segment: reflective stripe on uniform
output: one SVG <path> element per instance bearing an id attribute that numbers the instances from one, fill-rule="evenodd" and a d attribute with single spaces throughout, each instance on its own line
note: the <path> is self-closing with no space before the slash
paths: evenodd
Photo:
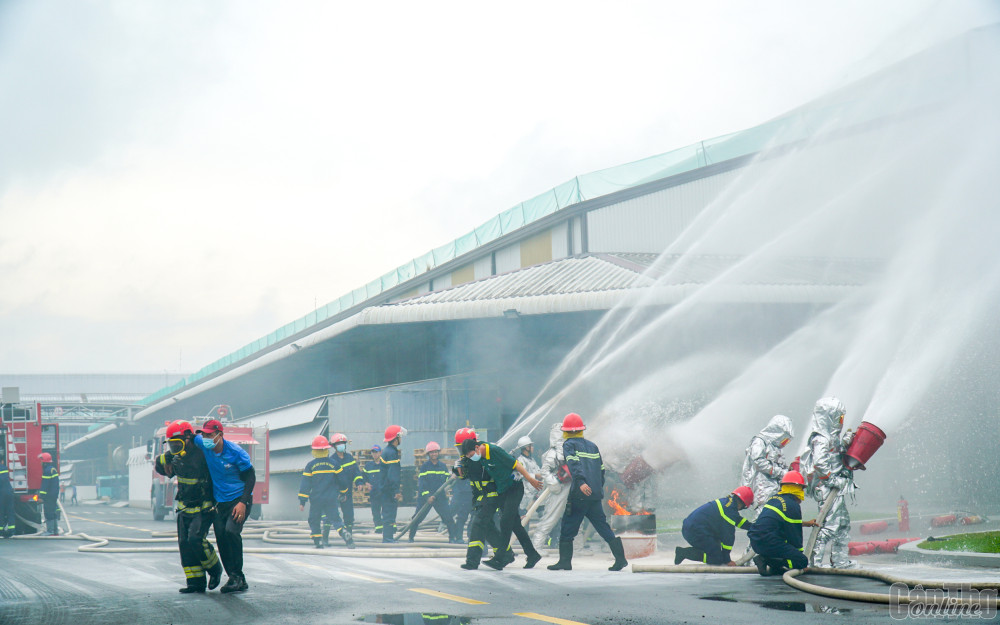
<path id="1" fill-rule="evenodd" d="M 767 504 L 763 507 L 774 511 L 784 520 L 789 523 L 796 523 L 801 524 L 802 520 L 800 519 L 796 520 L 788 518 L 782 511 L 775 507 Z"/>
<path id="2" fill-rule="evenodd" d="M 468 545 L 469 548 L 475 547 L 479 547 L 480 549 L 484 549 L 485 547 L 483 542 L 481 541 L 471 541 Z"/>

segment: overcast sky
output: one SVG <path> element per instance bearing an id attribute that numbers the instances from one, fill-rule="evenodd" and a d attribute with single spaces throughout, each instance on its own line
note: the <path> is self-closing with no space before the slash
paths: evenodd
<path id="1" fill-rule="evenodd" d="M 927 43 L 983 19 L 983 3 L 911 0 L 812 2 L 605 2 L 128 2 L 0 2 L 0 372 L 192 372 L 394 268 L 471 230 L 497 213 L 573 177 L 756 125 Z"/>

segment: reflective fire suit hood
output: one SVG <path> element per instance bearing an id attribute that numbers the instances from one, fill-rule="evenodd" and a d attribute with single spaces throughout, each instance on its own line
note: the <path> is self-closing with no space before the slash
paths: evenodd
<path id="1" fill-rule="evenodd" d="M 787 469 L 780 444 L 782 440 L 793 438 L 793 427 L 790 419 L 783 415 L 777 415 L 771 418 L 763 430 L 752 438 L 747 449 L 741 473 L 740 484 L 751 488 L 754 493 L 754 504 L 758 507 L 778 491 L 780 481 Z"/>
<path id="2" fill-rule="evenodd" d="M 810 421 L 810 435 L 817 433 L 821 434 L 831 439 L 838 438 L 842 429 L 841 417 L 845 414 L 845 408 L 843 403 L 838 399 L 834 397 L 825 397 L 816 402 Z"/>

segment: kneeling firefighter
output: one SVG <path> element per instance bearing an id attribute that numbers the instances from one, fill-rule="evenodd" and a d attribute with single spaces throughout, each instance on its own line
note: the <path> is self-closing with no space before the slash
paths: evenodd
<path id="1" fill-rule="evenodd" d="M 711 565 L 721 565 L 736 566 L 731 557 L 737 528 L 746 530 L 747 520 L 738 513 L 753 503 L 755 495 L 748 486 L 739 486 L 730 495 L 709 502 L 697 508 L 682 523 L 682 536 L 692 547 L 676 547 L 674 564 L 680 564 L 684 559 L 697 561 Z"/>
<path id="2" fill-rule="evenodd" d="M 809 563 L 808 559 L 803 553 L 802 527 L 815 525 L 812 521 L 802 522 L 800 502 L 805 498 L 804 488 L 805 480 L 798 471 L 789 471 L 782 478 L 779 493 L 771 497 L 764 505 L 756 520 L 747 531 L 752 548 L 758 555 L 752 559 L 761 575 L 776 575 L 790 569 L 806 569 Z"/>
<path id="3" fill-rule="evenodd" d="M 176 513 L 177 537 L 181 563 L 185 573 L 187 585 L 178 591 L 182 593 L 202 593 L 217 587 L 221 579 L 223 568 L 212 544 L 205 538 L 215 518 L 215 506 L 212 481 L 202 448 L 194 443 L 195 432 L 192 423 L 178 419 L 167 426 L 166 433 L 168 449 L 155 459 L 154 470 L 164 476 L 176 476 L 178 485 L 176 497 Z M 205 572 L 209 576 L 206 584 Z"/>

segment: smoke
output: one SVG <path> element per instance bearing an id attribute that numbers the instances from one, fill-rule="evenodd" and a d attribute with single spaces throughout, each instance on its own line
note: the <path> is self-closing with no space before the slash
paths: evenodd
<path id="1" fill-rule="evenodd" d="M 937 425 L 944 405 L 958 427 L 973 432 L 984 417 L 983 402 L 996 393 L 971 382 L 969 371 L 997 370 L 997 353 L 976 347 L 996 343 L 995 311 L 1000 301 L 1000 255 L 996 254 L 995 234 L 1000 231 L 997 172 L 1000 161 L 1000 124 L 993 106 L 998 93 L 1000 26 L 977 29 L 828 95 L 788 115 L 773 142 L 672 242 L 649 273 L 657 282 L 606 316 L 563 362 L 537 398 L 525 410 L 507 438 L 545 426 L 570 411 L 579 412 L 616 469 L 638 454 L 656 468 L 669 468 L 669 481 L 733 487 L 746 442 L 776 413 L 791 416 L 802 447 L 812 403 L 826 394 L 839 397 L 848 407 L 847 426 L 868 420 L 885 429 L 894 450 L 872 461 L 891 472 L 916 467 L 920 456 L 953 456 L 983 444 L 971 436 L 952 436 L 950 448 L 937 449 L 912 437 Z M 914 481 L 891 485 L 918 490 Z"/>

